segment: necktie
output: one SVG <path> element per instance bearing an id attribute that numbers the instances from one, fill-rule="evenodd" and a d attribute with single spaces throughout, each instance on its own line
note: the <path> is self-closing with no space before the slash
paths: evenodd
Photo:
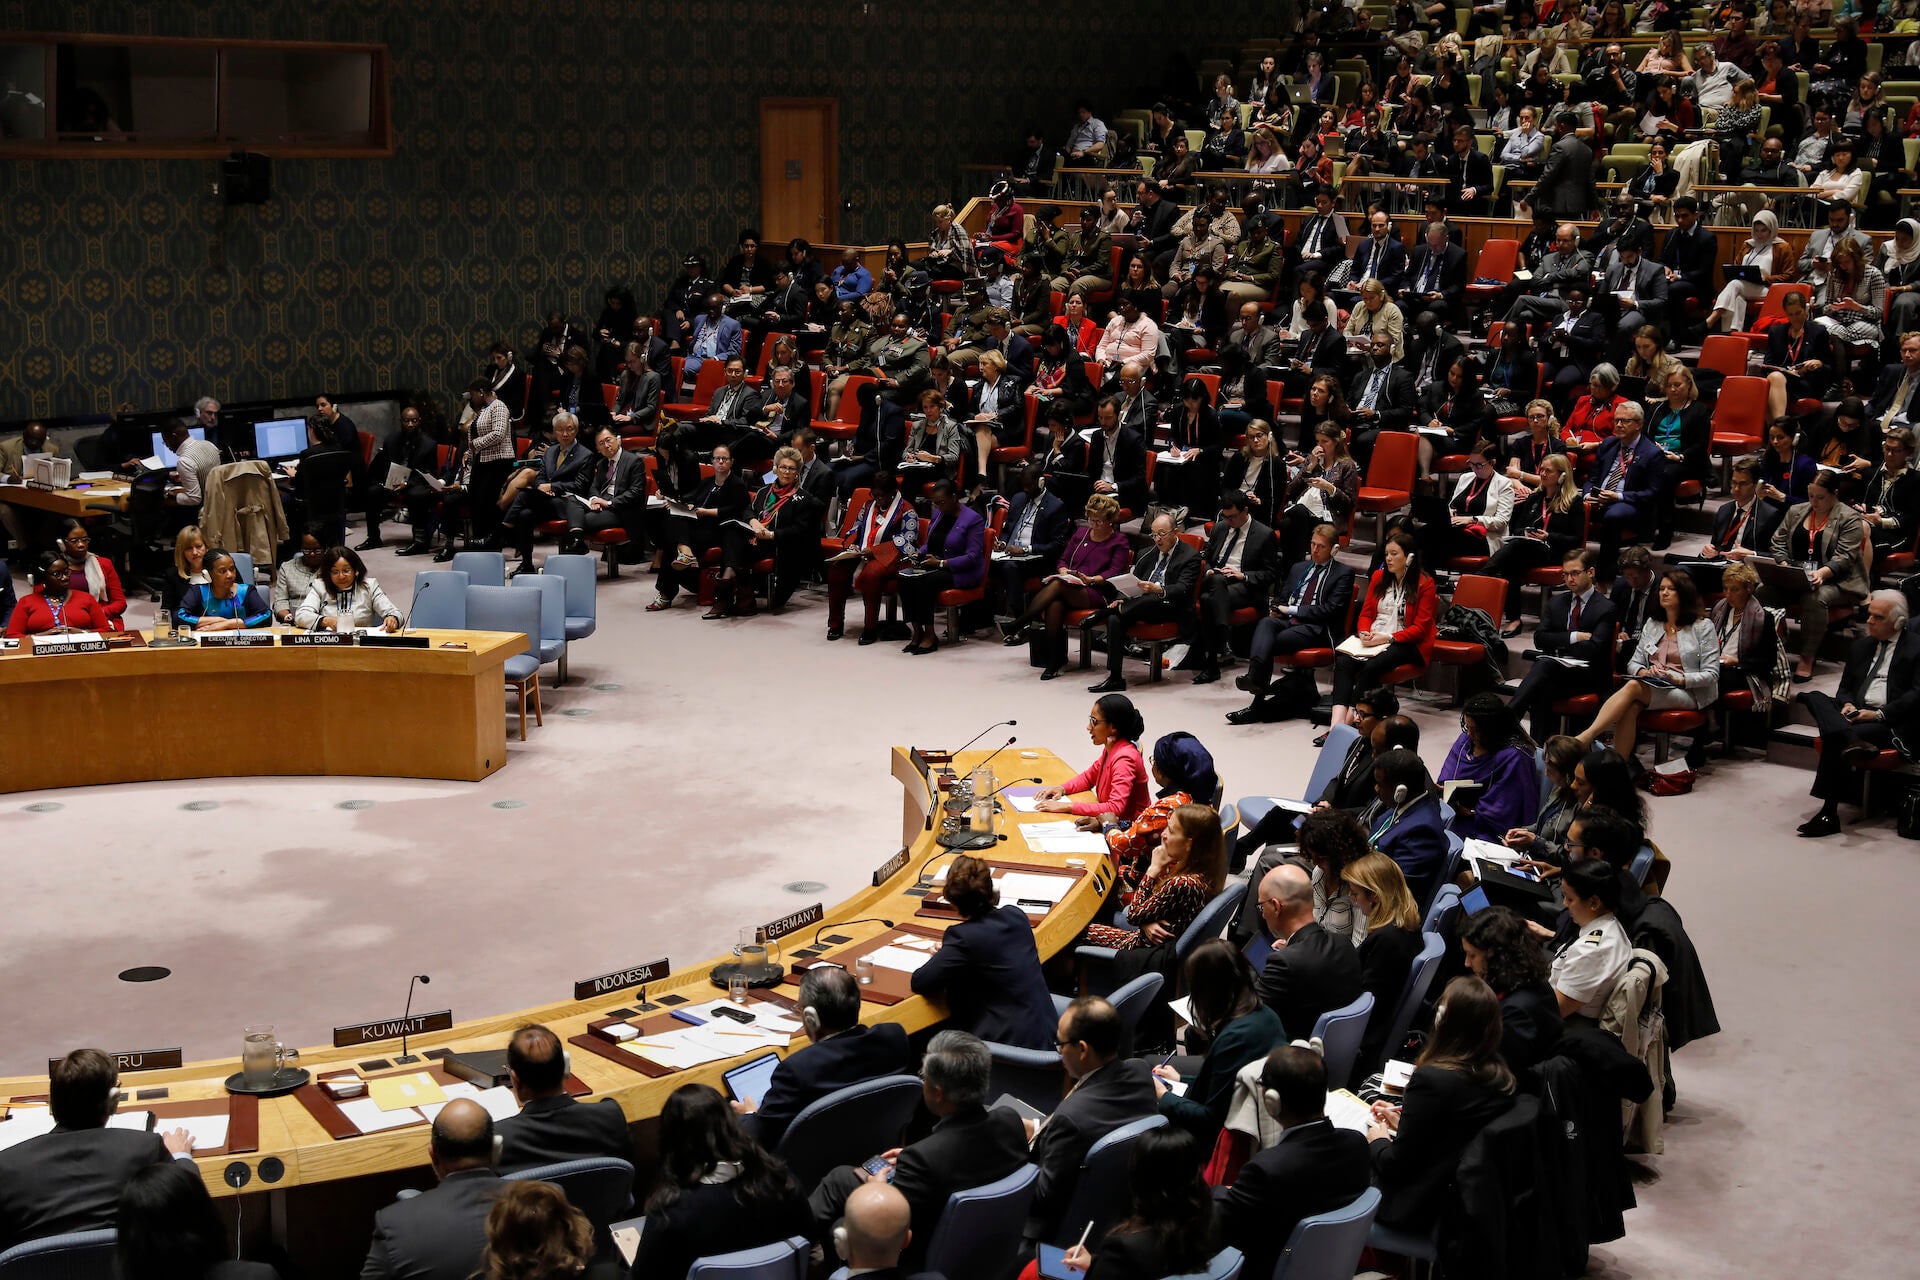
<path id="1" fill-rule="evenodd" d="M 1318 247 L 1322 230 L 1325 225 L 1325 220 L 1317 217 L 1313 221 L 1313 225 L 1308 237 L 1302 256 L 1308 258 L 1318 257 Z"/>
<path id="2" fill-rule="evenodd" d="M 1304 578 L 1295 600 L 1296 608 L 1312 603 L 1323 570 L 1321 566 L 1315 565 Z"/>
<path id="3" fill-rule="evenodd" d="M 1433 285 L 1439 262 L 1438 257 L 1430 252 L 1422 274 L 1422 280 L 1418 292 L 1423 294 L 1433 292 Z"/>
<path id="4" fill-rule="evenodd" d="M 1160 553 L 1155 567 L 1149 579 L 1156 584 L 1163 584 L 1169 558 L 1166 553 Z"/>
<path id="5" fill-rule="evenodd" d="M 1874 661 L 1868 670 L 1859 691 L 1859 696 L 1864 700 L 1867 696 L 1881 668 L 1885 662 L 1891 646 L 1891 642 L 1881 641 L 1877 647 Z"/>
<path id="6" fill-rule="evenodd" d="M 1386 369 L 1376 369 L 1372 374 L 1366 391 L 1362 399 L 1362 408 L 1371 410 L 1375 408 L 1382 385 L 1386 377 Z"/>
<path id="7" fill-rule="evenodd" d="M 1637 636 L 1641 624 L 1644 619 L 1643 611 L 1645 602 L 1645 589 L 1634 590 L 1629 611 L 1630 636 Z"/>
<path id="8" fill-rule="evenodd" d="M 1742 508 L 1737 510 L 1736 515 L 1729 529 L 1726 544 L 1722 549 L 1729 549 L 1739 545 L 1739 539 L 1747 521 L 1749 513 L 1748 509 Z"/>
<path id="9" fill-rule="evenodd" d="M 1240 530 L 1232 530 L 1216 563 L 1216 568 L 1223 567 L 1230 563 L 1240 536 Z"/>
<path id="10" fill-rule="evenodd" d="M 1618 492 L 1619 486 L 1623 483 L 1629 460 L 1628 449 L 1623 445 L 1620 450 L 1614 466 L 1610 472 L 1604 488 Z"/>
<path id="11" fill-rule="evenodd" d="M 1904 374 L 1888 409 L 1881 419 L 1881 425 L 1883 429 L 1889 426 L 1895 418 L 1905 412 L 1912 387 L 1912 374 Z"/>

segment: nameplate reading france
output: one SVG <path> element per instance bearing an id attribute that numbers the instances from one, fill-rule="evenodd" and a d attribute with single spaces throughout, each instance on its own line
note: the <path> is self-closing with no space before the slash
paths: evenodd
<path id="1" fill-rule="evenodd" d="M 770 942 L 822 921 L 824 916 L 823 903 L 816 903 L 809 907 L 761 926 L 758 931 L 759 939 L 763 942 Z"/>
<path id="2" fill-rule="evenodd" d="M 34 656 L 46 656 L 85 653 L 106 653 L 110 647 L 105 639 L 76 641 L 52 639 L 34 637 L 33 650 Z"/>
<path id="3" fill-rule="evenodd" d="M 333 1047 L 346 1047 L 450 1029 L 453 1023 L 451 1010 L 441 1010 L 408 1017 L 335 1027 L 333 1031 Z"/>
<path id="4" fill-rule="evenodd" d="M 272 633 L 263 631 L 232 631 L 228 632 L 208 632 L 199 636 L 199 641 L 202 647 L 272 647 L 275 642 L 275 637 Z"/>
<path id="5" fill-rule="evenodd" d="M 876 869 L 872 875 L 872 885 L 877 888 L 905 867 L 909 859 L 909 850 L 903 847 L 899 852 Z"/>
<path id="6" fill-rule="evenodd" d="M 664 958 L 653 962 L 579 981 L 574 984 L 574 999 L 585 1000 L 616 991 L 642 986 L 664 978 L 671 972 L 669 961 Z"/>
<path id="7" fill-rule="evenodd" d="M 150 1071 L 181 1068 L 184 1064 L 182 1047 L 114 1052 L 110 1053 L 120 1071 L 125 1072 Z M 61 1060 L 52 1058 L 49 1062 L 49 1075 L 57 1068 Z"/>

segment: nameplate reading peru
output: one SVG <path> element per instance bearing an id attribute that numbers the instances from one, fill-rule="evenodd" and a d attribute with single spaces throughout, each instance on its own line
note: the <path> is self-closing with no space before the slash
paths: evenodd
<path id="1" fill-rule="evenodd" d="M 119 1070 L 123 1072 L 149 1071 L 180 1068 L 184 1065 L 182 1047 L 171 1048 L 113 1052 L 108 1055 L 113 1058 Z M 61 1059 L 50 1059 L 48 1069 L 50 1076 L 59 1065 Z"/>
<path id="2" fill-rule="evenodd" d="M 453 1023 L 451 1010 L 441 1010 L 408 1017 L 334 1027 L 333 1046 L 337 1048 L 357 1045 L 450 1029 Z"/>
<path id="3" fill-rule="evenodd" d="M 758 930 L 761 941 L 772 941 L 809 926 L 819 923 L 824 917 L 823 903 L 816 903 L 811 906 L 764 925 Z"/>
<path id="4" fill-rule="evenodd" d="M 669 961 L 664 958 L 653 962 L 579 981 L 574 984 L 574 999 L 585 1000 L 614 991 L 637 987 L 662 979 L 670 973 Z"/>

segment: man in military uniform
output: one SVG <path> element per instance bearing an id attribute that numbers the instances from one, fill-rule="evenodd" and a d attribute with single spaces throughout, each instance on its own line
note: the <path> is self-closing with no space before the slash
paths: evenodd
<path id="1" fill-rule="evenodd" d="M 945 359 L 945 364 L 957 374 L 963 373 L 968 366 L 977 365 L 985 351 L 997 351 L 1007 358 L 1007 372 L 1021 386 L 1033 379 L 1033 348 L 1025 339 L 1011 334 L 1011 315 L 1002 308 L 992 307 L 981 312 L 978 318 L 984 333 L 978 342 L 953 350 Z"/>
<path id="2" fill-rule="evenodd" d="M 1247 236 L 1238 242 L 1227 259 L 1222 280 L 1222 292 L 1229 305 L 1265 302 L 1273 298 L 1282 263 L 1264 221 L 1256 220 L 1249 224 Z"/>
<path id="3" fill-rule="evenodd" d="M 1226 245 L 1213 233 L 1211 215 L 1204 206 L 1193 211 L 1191 229 L 1180 241 L 1174 250 L 1162 294 L 1169 299 L 1177 297 L 1199 267 L 1210 267 L 1217 278 L 1224 266 L 1226 258 Z"/>
<path id="4" fill-rule="evenodd" d="M 1092 292 L 1111 289 L 1111 237 L 1099 227 L 1099 207 L 1088 205 L 1081 208 L 1079 228 L 1051 241 L 1060 254 L 1059 270 L 1050 283 L 1052 290 L 1066 295 L 1083 297 Z"/>
<path id="5" fill-rule="evenodd" d="M 1212 220 L 1213 235 L 1225 245 L 1232 246 L 1243 237 L 1242 223 L 1232 210 L 1227 190 L 1219 185 L 1208 189 L 1206 200 L 1185 213 L 1173 226 L 1173 233 L 1184 237 L 1191 232 L 1193 215 L 1204 210 Z"/>

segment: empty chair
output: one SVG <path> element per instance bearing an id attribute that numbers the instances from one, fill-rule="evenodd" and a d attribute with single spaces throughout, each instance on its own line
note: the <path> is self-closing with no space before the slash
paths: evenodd
<path id="1" fill-rule="evenodd" d="M 243 586 L 255 584 L 255 563 L 251 554 L 243 551 L 232 551 L 232 555 L 238 575 L 237 582 Z"/>
<path id="2" fill-rule="evenodd" d="M 519 731 L 522 742 L 526 736 L 526 708 L 530 694 L 535 708 L 536 724 L 544 724 L 539 692 L 539 658 L 531 651 L 541 633 L 541 597 L 533 592 L 502 586 L 470 586 L 466 592 L 468 628 L 473 630 L 520 634 L 523 638 L 522 648 L 507 659 L 505 666 L 506 685 L 519 694 Z"/>
<path id="3" fill-rule="evenodd" d="M 1317 755 L 1305 789 L 1297 798 L 1310 803 L 1315 802 L 1339 771 L 1359 733 L 1351 724 L 1331 727 Z M 1240 799 L 1236 804 L 1243 828 L 1251 832 L 1275 806 L 1275 798 L 1267 796 L 1248 796 Z"/>
<path id="4" fill-rule="evenodd" d="M 879 1152 L 897 1146 L 923 1094 L 916 1076 L 894 1075 L 861 1082 L 836 1091 L 807 1105 L 788 1127 L 776 1150 L 803 1190 L 811 1190 L 827 1172 L 841 1165 L 857 1165 Z"/>
<path id="5" fill-rule="evenodd" d="M 1377 1188 L 1370 1187 L 1343 1209 L 1302 1219 L 1290 1233 L 1271 1280 L 1349 1280 L 1356 1272 L 1382 1195 Z"/>
<path id="6" fill-rule="evenodd" d="M 462 630 L 467 629 L 467 593 L 470 576 L 465 572 L 441 570 L 421 572 L 415 578 L 410 613 L 406 623 L 411 628 Z"/>
<path id="7" fill-rule="evenodd" d="M 633 1210 L 634 1167 L 629 1161 L 598 1156 L 523 1169 L 501 1175 L 506 1180 L 548 1182 L 560 1188 L 570 1204 L 588 1218 L 595 1230 L 596 1257 L 603 1260 L 615 1258 L 615 1248 L 611 1233 L 612 1225 Z"/>
<path id="8" fill-rule="evenodd" d="M 499 587 L 506 585 L 505 553 L 498 551 L 463 551 L 455 554 L 450 563 L 453 570 L 468 573 L 470 585 Z"/>
<path id="9" fill-rule="evenodd" d="M 1322 1040 L 1324 1060 L 1330 1087 L 1337 1089 L 1346 1087 L 1351 1079 L 1374 1003 L 1373 994 L 1363 992 L 1355 1001 L 1341 1008 L 1325 1012 L 1317 1019 L 1312 1035 Z"/>
<path id="10" fill-rule="evenodd" d="M 510 581 L 509 588 L 538 592 L 541 601 L 539 626 L 540 633 L 534 644 L 534 650 L 542 665 L 559 662 L 558 683 L 564 683 L 566 676 L 565 601 L 566 583 L 556 576 L 521 574 Z"/>
<path id="11" fill-rule="evenodd" d="M 1392 1014 L 1386 1038 L 1383 1042 L 1383 1052 L 1389 1057 L 1397 1054 L 1404 1043 L 1415 1016 L 1425 999 L 1437 975 L 1445 950 L 1445 941 L 1437 935 L 1424 934 L 1422 949 L 1411 965 L 1406 986 Z M 1379 1064 L 1366 1064 L 1370 1070 Z"/>
<path id="12" fill-rule="evenodd" d="M 1049 1049 L 1040 1050 L 987 1041 L 992 1061 L 989 1095 L 996 1098 L 1008 1094 L 1044 1113 L 1050 1113 L 1059 1103 L 1064 1095 L 1066 1081 L 1065 1070 L 1057 1051 Z"/>
<path id="13" fill-rule="evenodd" d="M 688 1280 L 806 1280 L 811 1244 L 806 1238 L 797 1236 L 780 1242 L 727 1254 L 710 1256 L 696 1260 L 688 1272 Z"/>
<path id="14" fill-rule="evenodd" d="M 547 557 L 540 572 L 561 577 L 566 583 L 565 606 L 565 624 L 566 638 L 569 642 L 592 636 L 597 628 L 597 570 L 595 558 L 591 556 L 554 554 Z"/>
<path id="15" fill-rule="evenodd" d="M 1133 1144 L 1142 1134 L 1167 1124 L 1166 1116 L 1152 1115 L 1115 1128 L 1093 1144 L 1082 1163 L 1067 1210 L 1059 1218 L 1062 1232 L 1073 1226 L 1072 1235 L 1077 1236 L 1079 1227 L 1091 1220 L 1094 1224 L 1088 1239 L 1098 1241 L 1125 1212 L 1129 1201 L 1129 1187 Z"/>
<path id="16" fill-rule="evenodd" d="M 925 1257 L 924 1270 L 948 1277 L 978 1277 L 982 1280 L 1004 1280 L 1018 1269 L 1017 1253 L 1040 1171 L 1037 1165 L 1028 1164 L 994 1183 L 953 1193 L 936 1226 Z"/>
<path id="17" fill-rule="evenodd" d="M 114 1280 L 117 1271 L 115 1255 L 117 1233 L 113 1228 L 45 1237 L 17 1245 L 0 1254 L 0 1280 Z"/>
<path id="18" fill-rule="evenodd" d="M 1422 927 L 1423 933 L 1438 934 L 1444 938 L 1455 916 L 1460 910 L 1461 892 L 1454 884 L 1445 884 L 1436 895 L 1425 916 Z"/>

